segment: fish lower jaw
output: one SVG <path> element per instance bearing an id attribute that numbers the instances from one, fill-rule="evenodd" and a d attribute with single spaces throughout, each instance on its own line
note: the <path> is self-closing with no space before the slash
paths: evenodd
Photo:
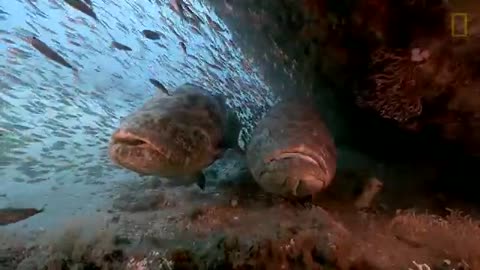
<path id="1" fill-rule="evenodd" d="M 330 177 L 328 174 L 328 168 L 326 162 L 320 157 L 299 151 L 290 151 L 286 152 L 278 153 L 271 158 L 266 160 L 265 169 L 257 173 L 257 181 L 266 191 L 284 196 L 290 196 L 299 198 L 312 195 L 325 189 L 330 184 Z"/>
<path id="2" fill-rule="evenodd" d="M 125 161 L 116 161 L 115 164 L 120 167 L 136 173 L 142 176 L 156 175 L 157 176 L 164 177 L 164 176 L 160 174 L 155 170 L 147 166 L 138 165 L 137 163 L 132 163 Z"/>
<path id="3" fill-rule="evenodd" d="M 161 157 L 167 156 L 163 150 L 157 147 L 149 140 L 147 138 L 141 137 L 130 132 L 123 130 L 119 130 L 113 134 L 111 139 L 110 146 L 111 149 L 114 148 L 118 151 L 123 152 L 121 151 L 128 152 L 136 153 L 143 152 L 152 153 L 151 156 L 163 156 Z"/>

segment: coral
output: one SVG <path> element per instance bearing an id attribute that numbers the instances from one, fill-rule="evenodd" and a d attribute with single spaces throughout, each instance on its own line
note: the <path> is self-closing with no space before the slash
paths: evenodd
<path id="1" fill-rule="evenodd" d="M 433 215 L 409 213 L 403 213 L 395 217 L 390 224 L 390 229 L 393 235 L 401 236 L 403 240 L 422 248 L 433 250 L 439 255 L 451 260 L 468 262 L 470 269 L 480 269 L 480 223 L 461 213 L 456 211 L 451 211 L 451 214 L 444 218 Z"/>
<path id="2" fill-rule="evenodd" d="M 27 256 L 18 264 L 17 269 L 44 269 L 48 270 L 59 269 L 117 269 L 122 263 L 124 259 L 124 251 L 114 245 L 115 240 L 112 229 L 98 229 L 98 222 L 91 223 L 82 221 L 78 221 L 67 225 L 67 228 L 59 233 L 51 233 L 39 239 L 41 242 L 29 251 Z"/>
<path id="3" fill-rule="evenodd" d="M 480 269 L 480 228 L 478 222 L 455 211 L 444 217 L 427 214 L 416 214 L 410 211 L 399 211 L 393 216 L 387 213 L 359 213 L 325 202 L 332 214 L 317 206 L 294 206 L 281 200 L 274 201 L 273 205 L 267 206 L 258 198 L 249 200 L 240 196 L 238 205 L 233 206 L 221 204 L 212 198 L 194 218 L 179 205 L 172 206 L 177 215 L 175 219 L 163 219 L 141 211 L 136 217 L 127 212 L 115 226 L 90 226 L 80 223 L 52 236 L 44 237 L 35 245 L 23 248 L 19 247 L 0 250 L 0 269 L 3 265 L 9 269 L 106 269 L 149 270 L 194 269 L 198 270 L 235 269 L 336 269 L 340 270 L 397 269 L 419 269 L 417 265 L 437 270 L 461 269 L 456 266 L 462 264 L 464 269 Z M 177 229 L 175 234 L 164 233 L 164 226 Z M 184 198 L 194 207 L 199 207 L 191 198 Z M 125 229 L 132 229 L 135 234 L 127 234 Z M 137 223 L 123 222 L 129 218 Z M 120 241 L 126 237 L 132 241 Z"/>
<path id="4" fill-rule="evenodd" d="M 374 84 L 374 89 L 370 91 L 362 91 L 357 97 L 357 104 L 362 107 L 369 107 L 377 111 L 382 117 L 392 119 L 401 122 L 405 122 L 414 117 L 419 116 L 422 112 L 422 105 L 421 98 L 416 91 L 416 77 L 420 63 L 417 61 L 413 61 L 411 55 L 404 50 L 393 50 L 385 48 L 380 48 L 372 54 L 372 70 L 380 69 L 382 72 L 374 73 L 370 78 Z"/>

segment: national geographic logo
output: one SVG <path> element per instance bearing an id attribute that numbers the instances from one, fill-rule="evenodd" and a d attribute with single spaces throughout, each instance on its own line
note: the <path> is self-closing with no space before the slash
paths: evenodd
<path id="1" fill-rule="evenodd" d="M 451 36 L 454 37 L 468 37 L 468 14 L 466 13 L 451 13 Z"/>

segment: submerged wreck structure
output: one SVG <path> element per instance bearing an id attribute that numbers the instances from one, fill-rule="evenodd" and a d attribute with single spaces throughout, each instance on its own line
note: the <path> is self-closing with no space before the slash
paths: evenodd
<path id="1" fill-rule="evenodd" d="M 476 1 L 400 0 L 208 0 L 235 36 L 233 40 L 261 71 L 264 78 L 280 98 L 300 94 L 315 98 L 339 149 L 345 145 L 385 163 L 399 163 L 404 164 L 380 181 L 339 168 L 335 179 L 318 207 L 297 206 L 257 193 L 258 187 L 235 186 L 221 190 L 222 195 L 210 200 L 206 206 L 201 199 L 176 194 L 171 205 L 167 195 L 162 202 L 148 203 L 164 207 L 145 221 L 147 229 L 140 241 L 135 241 L 135 232 L 127 230 L 142 230 L 140 225 L 131 226 L 137 217 L 115 217 L 116 226 L 127 229 L 121 232 L 121 237 L 110 234 L 99 241 L 87 242 L 68 235 L 54 245 L 50 254 L 32 249 L 26 251 L 8 250 L 19 253 L 15 260 L 0 256 L 0 265 L 18 265 L 20 269 L 297 269 L 480 269 L 480 223 L 449 209 L 470 202 L 479 207 L 477 183 L 473 178 L 480 152 L 480 6 Z M 370 192 L 362 188 L 370 185 L 383 190 L 376 205 L 367 211 L 355 210 L 355 199 Z M 406 170 L 427 171 L 424 179 L 410 177 Z M 429 209 L 435 216 L 402 209 Z M 158 220 L 169 220 L 168 224 L 159 225 Z"/>
<path id="2" fill-rule="evenodd" d="M 302 0 L 260 1 L 210 0 L 216 11 L 233 32 L 234 40 L 261 70 L 265 78 L 277 95 L 287 97 L 293 93 L 305 93 L 314 97 L 334 136 L 337 146 L 347 145 L 382 160 L 432 160 L 443 169 L 437 173 L 441 176 L 433 186 L 457 193 L 460 197 L 474 199 L 475 194 L 469 192 L 477 184 L 469 180 L 480 155 L 480 83 L 478 74 L 480 61 L 477 55 L 480 49 L 480 8 L 472 1 L 412 0 L 399 1 L 381 0 L 358 1 Z"/>
<path id="3" fill-rule="evenodd" d="M 480 204 L 476 192 L 478 185 L 472 177 L 480 160 L 480 59 L 480 8 L 474 1 L 410 0 L 371 0 L 367 1 L 299 0 L 260 1 L 250 0 L 210 0 L 216 11 L 233 33 L 233 40 L 261 71 L 264 78 L 279 97 L 287 98 L 293 95 L 307 95 L 315 99 L 321 112 L 334 136 L 337 147 L 347 146 L 386 162 L 412 162 L 420 171 L 422 166 L 431 166 L 434 176 L 402 182 L 398 180 L 384 183 L 383 198 L 390 206 L 419 207 L 417 203 L 430 195 L 433 199 L 426 204 L 444 214 L 451 202 L 473 202 L 472 210 Z M 429 269 L 478 269 L 478 247 L 470 246 L 468 255 L 454 255 L 439 243 L 430 242 L 427 238 L 445 239 L 450 237 L 435 228 L 440 222 L 406 214 L 391 220 L 390 229 L 401 223 L 409 229 L 400 234 L 390 232 L 390 236 L 403 243 L 419 255 L 426 246 L 446 260 L 436 263 L 431 261 L 432 256 L 426 255 Z M 380 251 L 366 255 L 363 262 L 337 263 L 343 259 L 326 260 L 341 269 L 427 269 L 411 256 L 399 252 L 397 256 Z M 417 230 L 437 231 L 438 235 L 423 236 L 423 240 L 408 238 Z M 330 269 L 306 263 L 302 266 L 288 264 L 285 269 Z M 362 241 L 365 246 L 378 245 L 378 250 L 389 249 L 379 243 L 365 236 Z M 338 179 L 343 172 L 340 168 L 335 184 L 343 193 L 348 185 Z M 465 227 L 461 222 L 446 223 L 452 232 Z M 302 262 L 319 262 L 323 259 L 307 256 Z M 415 193 L 424 198 L 412 203 L 404 198 L 413 199 Z M 403 256 L 404 264 L 393 261 Z M 446 242 L 456 242 L 460 238 L 454 237 Z M 346 224 L 355 236 L 352 224 Z M 382 229 L 376 227 L 377 233 L 381 234 Z M 352 245 L 360 250 L 358 242 Z M 259 269 L 280 269 L 264 267 Z M 339 199 L 338 193 L 332 197 Z"/>
<path id="4" fill-rule="evenodd" d="M 357 108 L 367 114 L 374 114 L 405 130 L 415 133 L 426 133 L 461 145 L 469 152 L 476 155 L 480 153 L 479 112 L 480 108 L 475 102 L 479 101 L 478 82 L 478 60 L 476 56 L 479 46 L 478 7 L 470 1 L 447 1 L 434 0 L 420 1 L 331 1 L 327 0 L 281 1 L 213 1 L 217 11 L 234 32 L 235 41 L 261 68 L 266 79 L 280 96 L 290 91 L 309 91 L 318 95 L 323 102 L 324 110 L 334 112 L 345 121 L 358 117 Z M 356 120 L 363 125 L 369 124 Z M 345 123 L 354 129 L 351 123 Z"/>

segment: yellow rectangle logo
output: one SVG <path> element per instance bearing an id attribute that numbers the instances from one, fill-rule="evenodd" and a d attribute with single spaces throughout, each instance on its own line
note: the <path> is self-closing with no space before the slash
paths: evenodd
<path id="1" fill-rule="evenodd" d="M 454 37 L 467 37 L 468 35 L 468 14 L 466 13 L 451 13 L 451 36 Z M 456 28 L 458 27 L 459 29 Z"/>

